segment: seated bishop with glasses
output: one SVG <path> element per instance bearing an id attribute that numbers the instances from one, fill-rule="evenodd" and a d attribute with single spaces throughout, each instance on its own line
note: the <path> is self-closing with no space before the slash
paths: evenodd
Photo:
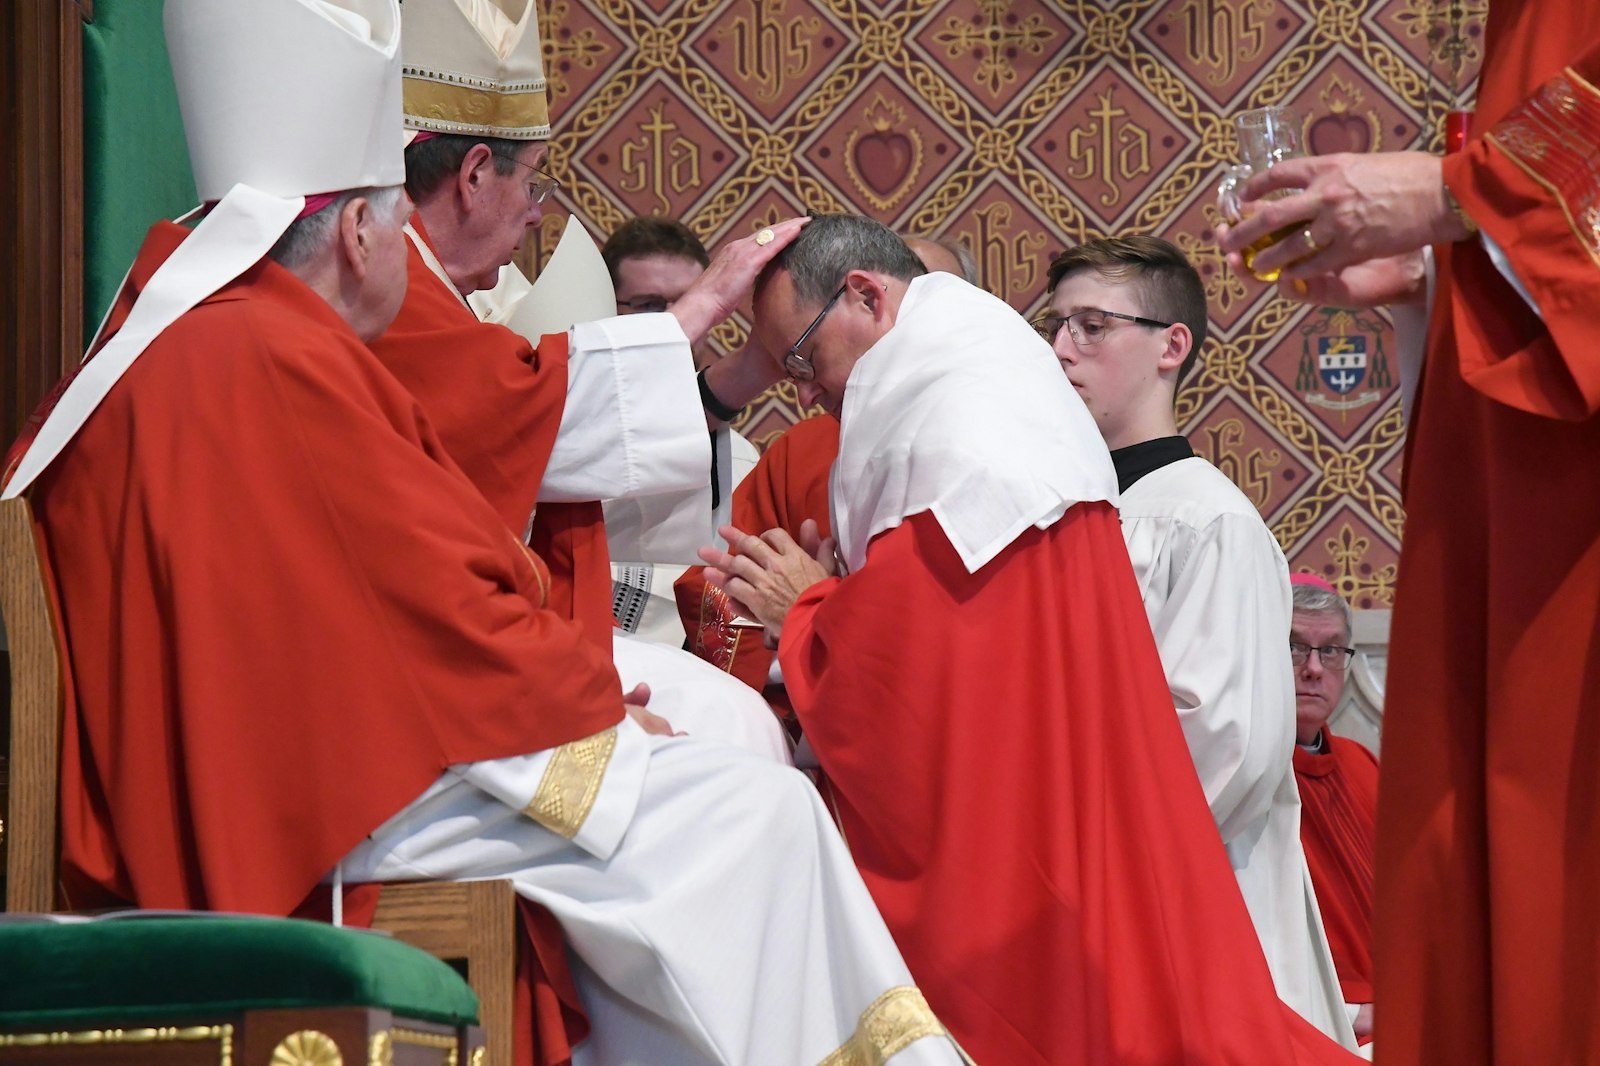
<path id="1" fill-rule="evenodd" d="M 1324 580 L 1309 574 L 1294 575 L 1294 609 L 1289 642 L 1290 661 L 1294 667 L 1297 745 L 1293 762 L 1302 803 L 1301 836 L 1344 998 L 1360 1042 L 1370 1041 L 1373 1019 L 1372 915 L 1378 764 L 1373 754 L 1356 741 L 1330 733 L 1326 723 L 1339 706 L 1355 651 L 1351 646 L 1351 611 L 1344 599 Z"/>

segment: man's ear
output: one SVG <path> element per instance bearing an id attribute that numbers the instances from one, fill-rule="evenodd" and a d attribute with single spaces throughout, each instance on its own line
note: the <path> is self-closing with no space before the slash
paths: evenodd
<path id="1" fill-rule="evenodd" d="M 1179 370 L 1193 347 L 1193 334 L 1186 324 L 1179 322 L 1169 327 L 1167 344 L 1158 361 L 1158 371 Z"/>
<path id="2" fill-rule="evenodd" d="M 845 280 L 851 298 L 862 302 L 875 320 L 881 320 L 887 312 L 887 291 L 880 278 L 867 271 L 858 269 L 847 273 Z"/>
<path id="3" fill-rule="evenodd" d="M 486 144 L 480 142 L 473 145 L 464 156 L 456 174 L 455 191 L 460 208 L 465 212 L 470 211 L 475 202 L 482 196 L 490 180 L 495 174 L 493 154 Z"/>
<path id="4" fill-rule="evenodd" d="M 338 222 L 337 241 L 339 253 L 357 279 L 364 279 L 375 236 L 374 229 L 377 221 L 370 202 L 366 196 L 357 196 L 346 202 L 340 210 Z"/>

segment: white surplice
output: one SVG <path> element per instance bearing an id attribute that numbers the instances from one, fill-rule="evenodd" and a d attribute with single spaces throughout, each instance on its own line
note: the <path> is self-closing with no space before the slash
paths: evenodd
<path id="1" fill-rule="evenodd" d="M 540 502 L 583 502 L 699 491 L 710 508 L 709 468 L 711 457 L 688 338 L 672 314 L 662 313 L 611 317 L 573 325 L 568 332 L 568 385 L 558 433 L 537 497 Z M 528 330 L 519 312 L 533 287 L 514 264 L 505 266 L 495 288 L 474 292 L 462 301 L 482 319 L 522 333 L 535 346 L 542 339 Z M 442 264 L 423 241 L 412 234 L 411 240 L 431 272 L 455 293 Z"/>
<path id="2" fill-rule="evenodd" d="M 716 529 L 710 490 L 711 444 L 698 391 L 689 340 L 672 314 L 622 315 L 574 325 L 569 332 L 568 387 L 554 449 L 537 497 L 540 502 L 627 501 L 640 515 L 677 515 L 647 537 L 633 538 L 651 550 L 641 563 L 691 561 L 700 545 L 711 543 Z M 755 693 L 683 649 L 682 624 L 675 647 L 620 638 L 613 641 L 613 658 L 626 692 L 639 682 L 651 685 L 651 709 L 677 729 L 699 738 L 730 744 L 786 764 L 793 764 L 786 735 L 771 708 Z M 495 288 L 474 293 L 463 301 L 483 319 L 515 329 L 524 322 L 519 310 L 533 287 L 515 266 L 506 266 Z M 449 284 L 443 267 L 421 239 L 411 238 L 434 275 Z"/>
<path id="3" fill-rule="evenodd" d="M 976 572 L 1030 527 L 1047 529 L 1075 503 L 1116 500 L 1116 480 L 1107 449 L 1082 399 L 1068 383 L 1050 349 L 1029 324 L 1003 301 L 951 274 L 936 271 L 911 280 L 892 328 L 857 361 L 848 377 L 840 412 L 840 451 L 831 473 L 831 519 L 840 559 L 849 573 L 862 567 L 871 538 L 920 512 L 931 511 L 969 572 Z M 1004 420 L 975 424 L 970 412 L 985 405 L 1007 412 Z"/>
<path id="4" fill-rule="evenodd" d="M 1252 503 L 1228 478 L 1202 458 L 1189 456 L 1144 475 L 1120 495 L 1123 532 L 1184 734 L 1281 998 L 1316 1027 L 1350 1048 L 1355 1046 L 1300 840 L 1300 804 L 1292 763 L 1295 728 L 1293 673 L 1287 646 L 1292 610 L 1287 564 L 1279 546 Z"/>
<path id="5" fill-rule="evenodd" d="M 732 745 L 786 765 L 794 765 L 791 742 L 774 711 L 759 692 L 705 660 L 676 648 L 616 629 L 613 633 L 613 662 L 625 692 L 642 682 L 652 689 L 648 710 L 666 719 L 674 730 L 695 738 Z"/>
<path id="6" fill-rule="evenodd" d="M 812 784 L 800 773 L 727 747 L 683 738 L 651 737 L 626 718 L 617 727 L 551 751 L 455 767 L 346 857 L 339 871 L 347 881 L 505 878 L 556 916 L 576 960 L 573 972 L 594 1030 L 574 1061 L 595 1066 L 744 1066 L 888 1061 L 900 1066 L 959 1063 L 962 1059 L 926 1007 Z"/>
<path id="7" fill-rule="evenodd" d="M 696 553 L 681 555 L 684 539 L 672 530 L 688 525 L 695 550 L 704 545 L 725 546 L 716 530 L 731 521 L 731 497 L 734 490 L 760 459 L 756 446 L 726 426 L 712 433 L 718 483 L 717 506 L 711 510 L 708 529 L 705 495 L 669 494 L 636 499 L 606 500 L 604 506 L 606 530 L 611 553 L 615 617 L 621 629 L 644 640 L 682 649 L 687 635 L 677 606 L 674 583 L 690 566 L 700 564 Z"/>

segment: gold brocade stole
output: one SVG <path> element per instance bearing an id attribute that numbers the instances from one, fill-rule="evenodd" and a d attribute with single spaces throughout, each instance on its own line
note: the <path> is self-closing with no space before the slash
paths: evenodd
<path id="1" fill-rule="evenodd" d="M 882 1066 L 893 1056 L 915 1041 L 926 1037 L 947 1035 L 944 1027 L 933 1013 L 922 993 L 916 987 L 907 985 L 892 988 L 885 992 L 862 1013 L 856 1029 L 848 1041 L 824 1059 L 818 1066 Z"/>
<path id="2" fill-rule="evenodd" d="M 553 754 L 533 799 L 522 812 L 538 824 L 567 839 L 571 839 L 578 833 L 593 806 L 617 742 L 617 726 L 612 726 L 602 732 L 561 745 Z"/>

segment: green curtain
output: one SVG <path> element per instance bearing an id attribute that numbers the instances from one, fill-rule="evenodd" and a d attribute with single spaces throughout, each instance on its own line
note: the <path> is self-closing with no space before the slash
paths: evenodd
<path id="1" fill-rule="evenodd" d="M 93 21 L 83 27 L 85 228 L 84 291 L 85 341 L 92 336 L 150 226 L 160 219 L 176 217 L 195 206 L 196 197 L 176 95 L 162 29 L 162 0 L 95 0 Z"/>

